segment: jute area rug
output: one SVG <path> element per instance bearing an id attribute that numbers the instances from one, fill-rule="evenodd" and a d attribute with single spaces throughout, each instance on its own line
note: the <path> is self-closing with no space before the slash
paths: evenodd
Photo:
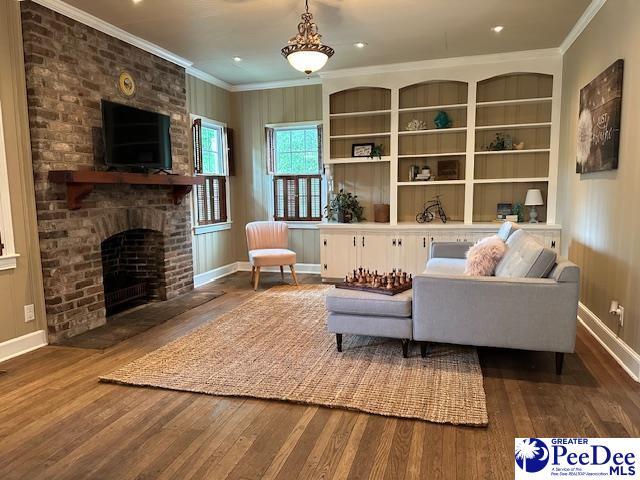
<path id="1" fill-rule="evenodd" d="M 386 339 L 344 335 L 342 354 L 336 351 L 334 335 L 327 332 L 324 298 L 330 286 L 304 285 L 275 287 L 254 297 L 234 310 L 165 346 L 101 378 L 102 381 L 218 395 L 273 399 L 349 409 L 389 416 L 420 419 L 433 422 L 480 426 L 488 422 L 481 369 L 475 348 L 434 344 L 425 360 L 414 350 L 408 359 L 402 357 L 400 342 Z"/>

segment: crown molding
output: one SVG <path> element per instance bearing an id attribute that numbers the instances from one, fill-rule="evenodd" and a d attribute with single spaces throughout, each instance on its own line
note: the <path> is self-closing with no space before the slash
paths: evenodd
<path id="1" fill-rule="evenodd" d="M 79 9 L 60 0 L 32 0 L 35 2 L 58 13 L 73 19 L 81 23 L 125 42 L 173 63 L 186 68 L 190 67 L 194 64 L 189 60 L 171 52 L 153 43 L 132 34 L 101 19 Z"/>
<path id="2" fill-rule="evenodd" d="M 365 75 L 395 72 L 457 67 L 463 66 L 509 62 L 520 60 L 544 59 L 561 57 L 558 47 L 549 49 L 542 49 L 491 54 L 457 57 L 390 64 L 335 70 L 324 71 L 319 73 L 321 79 L 339 78 L 357 75 Z"/>
<path id="3" fill-rule="evenodd" d="M 606 0 L 593 0 L 581 16 L 560 45 L 559 50 L 563 56 L 566 52 L 589 24 L 591 21 L 606 2 Z"/>
<path id="4" fill-rule="evenodd" d="M 322 78 L 316 76 L 291 80 L 264 82 L 262 82 L 234 85 L 230 88 L 232 92 L 238 92 L 256 90 L 262 90 L 280 88 L 284 88 L 314 85 L 318 85 L 322 83 Z"/>
<path id="5" fill-rule="evenodd" d="M 208 73 L 196 68 L 191 66 L 185 69 L 187 74 L 226 90 L 229 91 L 234 91 L 235 86 L 216 77 Z"/>

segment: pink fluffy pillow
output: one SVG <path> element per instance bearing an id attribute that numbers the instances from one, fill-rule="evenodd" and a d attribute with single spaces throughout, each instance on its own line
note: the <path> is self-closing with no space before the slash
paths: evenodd
<path id="1" fill-rule="evenodd" d="M 480 240 L 467 251 L 466 255 L 467 259 L 464 274 L 472 276 L 490 276 L 494 274 L 496 267 L 506 252 L 506 244 L 500 237 L 494 235 Z"/>

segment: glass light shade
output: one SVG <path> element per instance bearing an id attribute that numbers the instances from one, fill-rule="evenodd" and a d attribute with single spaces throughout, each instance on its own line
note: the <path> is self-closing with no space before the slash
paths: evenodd
<path id="1" fill-rule="evenodd" d="M 539 206 L 544 204 L 542 195 L 540 189 L 529 189 L 526 194 L 525 205 L 528 206 Z"/>
<path id="2" fill-rule="evenodd" d="M 287 59 L 293 68 L 304 73 L 309 74 L 319 70 L 326 64 L 329 57 L 325 53 L 317 51 L 302 50 L 291 53 L 287 56 Z"/>

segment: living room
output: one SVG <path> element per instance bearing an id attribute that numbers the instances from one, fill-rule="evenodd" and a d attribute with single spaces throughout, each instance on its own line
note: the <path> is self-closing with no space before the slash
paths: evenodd
<path id="1" fill-rule="evenodd" d="M 398 2 L 269 2 L 0 0 L 0 300 L 0 475 L 5 478 L 479 478 L 546 478 L 574 467 L 565 456 L 595 442 L 621 454 L 626 441 L 639 456 L 640 330 L 638 218 L 628 213 L 638 202 L 636 158 L 640 143 L 633 134 L 640 102 L 640 3 L 634 0 L 527 0 Z M 610 466 L 593 464 L 572 473 L 580 479 Z M 639 475 L 631 459 L 614 472 Z"/>

